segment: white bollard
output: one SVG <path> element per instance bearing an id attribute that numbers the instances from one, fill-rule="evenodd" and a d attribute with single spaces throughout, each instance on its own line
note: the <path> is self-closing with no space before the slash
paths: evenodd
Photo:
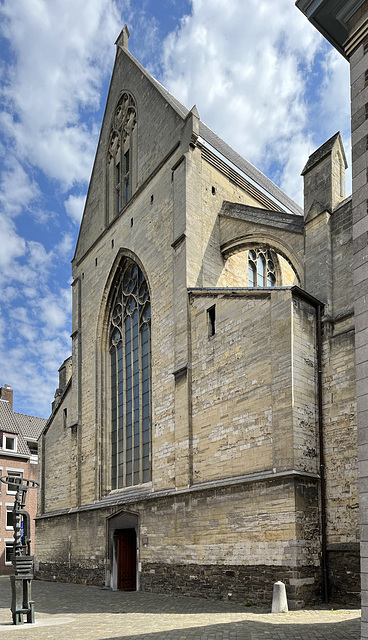
<path id="1" fill-rule="evenodd" d="M 283 613 L 288 612 L 288 605 L 286 593 L 286 588 L 284 582 L 279 581 L 274 584 L 273 588 L 273 592 L 272 605 L 271 613 Z"/>

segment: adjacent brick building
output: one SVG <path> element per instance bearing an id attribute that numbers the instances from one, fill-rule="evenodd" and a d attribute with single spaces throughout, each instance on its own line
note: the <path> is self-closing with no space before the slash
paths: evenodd
<path id="1" fill-rule="evenodd" d="M 38 481 L 38 439 L 46 423 L 44 419 L 17 413 L 13 411 L 13 390 L 8 384 L 0 388 L 0 476 L 8 475 L 25 477 L 31 480 Z M 13 548 L 13 520 L 12 513 L 16 486 L 0 483 L 0 575 L 13 573 L 11 557 Z M 34 522 L 37 509 L 37 490 L 28 491 L 26 507 L 31 519 L 31 549 L 34 554 L 35 527 Z"/>
<path id="2" fill-rule="evenodd" d="M 128 50 L 128 31 L 125 26 L 117 41 L 116 59 L 83 219 L 73 262 L 73 356 L 63 364 L 53 410 L 41 438 L 41 496 L 37 520 L 37 558 L 40 577 L 104 584 L 112 588 L 171 591 L 256 602 L 271 602 L 273 582 L 284 580 L 291 606 L 302 606 L 328 597 L 352 605 L 359 601 L 359 541 L 352 260 L 353 256 L 351 198 L 345 198 L 345 153 L 338 133 L 307 159 L 304 169 L 304 210 L 203 124 L 194 106 L 190 112 L 145 71 Z"/>

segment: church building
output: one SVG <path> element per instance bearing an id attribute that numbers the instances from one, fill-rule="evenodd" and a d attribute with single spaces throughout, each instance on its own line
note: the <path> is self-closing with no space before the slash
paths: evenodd
<path id="1" fill-rule="evenodd" d="M 189 111 L 141 66 L 128 50 L 129 31 L 125 25 L 116 43 L 116 58 L 83 218 L 72 264 L 73 313 L 72 356 L 63 363 L 53 409 L 40 441 L 41 483 L 36 530 L 36 555 L 39 578 L 85 582 L 117 589 L 177 593 L 270 604 L 274 581 L 285 581 L 290 606 L 299 607 L 329 599 L 352 606 L 359 603 L 359 533 L 352 263 L 353 259 L 351 198 L 345 198 L 346 159 L 339 132 L 301 163 L 304 186 L 304 210 L 250 163 L 243 159 L 202 122 L 195 106 Z"/>

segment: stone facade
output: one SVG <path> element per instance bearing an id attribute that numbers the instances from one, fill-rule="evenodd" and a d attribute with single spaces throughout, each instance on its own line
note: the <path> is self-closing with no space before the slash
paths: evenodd
<path id="1" fill-rule="evenodd" d="M 350 575 L 349 605 L 357 600 L 358 530 L 353 297 L 351 277 L 352 247 L 351 200 L 344 197 L 345 154 L 338 133 L 310 157 L 304 169 L 305 213 L 263 175 L 233 151 L 202 123 L 195 107 L 189 112 L 146 72 L 128 51 L 126 27 L 117 41 L 117 55 L 83 219 L 73 262 L 72 378 L 63 381 L 42 439 L 42 494 L 37 522 L 37 557 L 40 577 L 105 584 L 114 588 L 170 591 L 256 602 L 269 602 L 275 580 L 285 581 L 291 607 L 319 601 L 328 592 L 341 601 L 345 600 L 336 583 Z M 126 564 L 134 563 L 130 588 L 121 586 Z M 150 353 L 150 383 L 144 382 L 144 349 Z M 149 471 L 145 465 L 145 441 L 149 436 Z M 139 311 L 140 324 L 134 325 L 134 304 Z M 133 296 L 134 276 L 141 284 Z M 149 435 L 144 420 L 149 416 Z M 135 540 L 130 551 L 128 537 Z"/>
<path id="2" fill-rule="evenodd" d="M 362 614 L 361 638 L 368 638 L 368 511 L 367 506 L 368 448 L 368 388 L 367 384 L 368 338 L 368 268 L 367 264 L 368 254 L 367 234 L 368 230 L 368 166 L 367 162 L 368 74 L 368 0 L 353 0 L 338 6 L 325 0 L 313 5 L 306 0 L 297 0 L 296 4 L 314 25 L 348 61 L 350 66 L 352 155 L 352 218 L 353 240 L 352 284 L 354 293 L 355 333 L 355 348 L 358 440 L 361 551 L 361 574 L 362 590 L 361 594 Z"/>

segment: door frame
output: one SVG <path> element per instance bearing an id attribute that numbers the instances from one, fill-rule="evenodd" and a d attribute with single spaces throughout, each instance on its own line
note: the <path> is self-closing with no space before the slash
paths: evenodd
<path id="1" fill-rule="evenodd" d="M 118 532 L 125 529 L 134 529 L 136 536 L 136 591 L 140 590 L 140 577 L 139 546 L 139 518 L 137 513 L 122 510 L 121 512 L 115 513 L 107 518 L 107 533 L 108 543 L 107 548 L 106 569 L 105 584 L 114 591 L 118 590 Z"/>
<path id="2" fill-rule="evenodd" d="M 131 591 L 135 591 L 136 589 L 137 574 L 136 567 L 137 545 L 137 540 L 136 531 L 133 527 L 129 529 L 120 529 L 115 531 L 115 534 L 117 546 L 117 589 Z M 121 572 L 123 568 L 122 556 L 122 549 L 121 544 L 124 537 L 126 542 L 129 540 L 129 551 L 132 553 L 127 555 L 130 556 L 128 563 L 132 562 L 132 565 L 134 565 L 134 569 L 129 573 L 131 576 L 134 575 L 134 589 L 121 589 Z M 134 543 L 132 542 L 134 537 Z"/>

